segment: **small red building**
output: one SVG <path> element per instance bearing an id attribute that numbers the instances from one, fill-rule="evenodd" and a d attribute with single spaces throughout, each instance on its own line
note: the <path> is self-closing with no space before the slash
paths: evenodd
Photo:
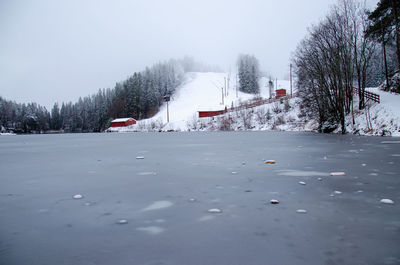
<path id="1" fill-rule="evenodd" d="M 284 89 L 277 89 L 276 92 L 276 98 L 278 98 L 286 96 L 286 90 Z"/>
<path id="2" fill-rule="evenodd" d="M 136 124 L 136 120 L 132 118 L 118 118 L 120 119 L 115 119 L 111 121 L 111 126 L 114 127 L 125 127 L 131 125 Z"/>
<path id="3" fill-rule="evenodd" d="M 211 117 L 221 115 L 226 113 L 227 111 L 227 109 L 226 106 L 224 110 L 207 111 L 198 111 L 199 115 L 199 118 Z"/>
<path id="4" fill-rule="evenodd" d="M 199 115 L 199 118 L 209 117 L 216 116 L 226 113 L 225 112 L 224 110 L 219 110 L 221 111 L 198 111 Z"/>

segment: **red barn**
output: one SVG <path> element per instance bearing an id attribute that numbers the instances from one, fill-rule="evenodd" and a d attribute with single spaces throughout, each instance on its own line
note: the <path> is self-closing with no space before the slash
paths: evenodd
<path id="1" fill-rule="evenodd" d="M 136 124 L 136 120 L 132 118 L 118 118 L 120 119 L 115 119 L 111 121 L 112 128 L 113 127 L 123 127 L 131 125 Z"/>
<path id="2" fill-rule="evenodd" d="M 277 89 L 276 92 L 276 98 L 278 98 L 286 96 L 286 90 L 284 89 Z"/>

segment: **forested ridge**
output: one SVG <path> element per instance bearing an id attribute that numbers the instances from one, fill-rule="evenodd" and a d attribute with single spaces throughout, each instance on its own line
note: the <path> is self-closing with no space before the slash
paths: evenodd
<path id="1" fill-rule="evenodd" d="M 26 133 L 52 131 L 75 132 L 100 132 L 110 126 L 110 121 L 115 118 L 122 117 L 132 117 L 136 119 L 141 119 L 148 118 L 156 114 L 163 103 L 163 97 L 168 94 L 172 95 L 177 87 L 183 82 L 184 72 L 215 70 L 208 66 L 195 62 L 190 56 L 179 60 L 171 60 L 153 65 L 140 72 L 136 72 L 125 80 L 117 83 L 114 88 L 99 89 L 97 93 L 81 98 L 76 103 L 70 102 L 59 104 L 56 102 L 50 111 L 36 103 L 18 103 L 0 97 L 0 128 L 14 131 L 20 133 Z"/>

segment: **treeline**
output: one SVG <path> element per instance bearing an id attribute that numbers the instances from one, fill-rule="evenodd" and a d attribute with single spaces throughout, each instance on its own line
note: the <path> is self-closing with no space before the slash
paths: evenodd
<path id="1" fill-rule="evenodd" d="M 380 14 L 386 18 L 373 18 L 371 13 L 366 12 L 365 6 L 357 1 L 349 0 L 340 0 L 337 5 L 333 6 L 328 15 L 318 24 L 310 28 L 308 36 L 299 44 L 293 59 L 297 78 L 297 84 L 303 107 L 308 115 L 315 117 L 319 120 L 319 130 L 325 132 L 330 132 L 340 126 L 342 133 L 346 133 L 346 116 L 354 112 L 354 108 L 365 109 L 364 95 L 366 86 L 383 79 L 377 73 L 386 59 L 386 53 L 381 54 L 382 49 L 377 49 L 379 42 L 384 41 L 383 50 L 387 47 L 390 39 L 396 40 L 398 36 L 398 17 L 400 13 L 396 1 L 382 0 L 378 3 L 378 8 L 384 4 L 388 10 Z M 369 33 L 381 20 L 385 20 L 385 25 L 389 25 L 382 39 L 375 37 L 380 35 Z M 359 90 L 358 101 L 358 106 L 354 107 L 355 89 Z M 389 38 L 389 30 L 394 37 Z M 390 64 L 398 66 L 398 62 Z M 388 70 L 386 66 L 386 76 Z"/>
<path id="2" fill-rule="evenodd" d="M 61 104 L 55 103 L 49 114 L 46 108 L 35 103 L 21 104 L 12 101 L 8 101 L 0 97 L 0 128 L 6 129 L 21 133 L 42 132 L 51 130 L 69 132 L 99 132 L 109 127 L 111 119 L 122 117 L 132 117 L 136 119 L 141 119 L 148 118 L 156 114 L 163 103 L 163 97 L 166 95 L 173 95 L 176 88 L 183 82 L 184 72 L 217 70 L 216 68 L 195 62 L 193 58 L 188 57 L 178 60 L 171 60 L 148 67 L 144 71 L 135 73 L 122 82 L 117 83 L 113 89 L 101 89 L 95 94 L 81 98 L 75 103 L 70 102 Z"/>
<path id="3" fill-rule="evenodd" d="M 35 103 L 24 104 L 20 104 L 15 102 L 6 100 L 0 97 L 0 131 L 10 128 L 16 132 L 26 132 L 48 130 L 50 127 L 51 116 L 50 115 L 46 108 Z"/>

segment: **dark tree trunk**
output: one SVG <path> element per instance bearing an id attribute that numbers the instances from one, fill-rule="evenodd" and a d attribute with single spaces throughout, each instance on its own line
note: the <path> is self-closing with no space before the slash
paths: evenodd
<path id="1" fill-rule="evenodd" d="M 400 35 L 399 28 L 399 23 L 398 4 L 398 0 L 392 0 L 391 2 L 393 10 L 395 24 L 395 28 L 396 50 L 398 66 L 398 69 L 400 69 L 400 38 L 399 33 Z"/>
<path id="2" fill-rule="evenodd" d="M 386 90 L 389 84 L 388 71 L 387 59 L 386 55 L 386 51 L 385 36 L 384 30 L 382 28 L 382 39 L 383 55 L 384 61 L 385 73 L 386 83 L 385 90 Z"/>

